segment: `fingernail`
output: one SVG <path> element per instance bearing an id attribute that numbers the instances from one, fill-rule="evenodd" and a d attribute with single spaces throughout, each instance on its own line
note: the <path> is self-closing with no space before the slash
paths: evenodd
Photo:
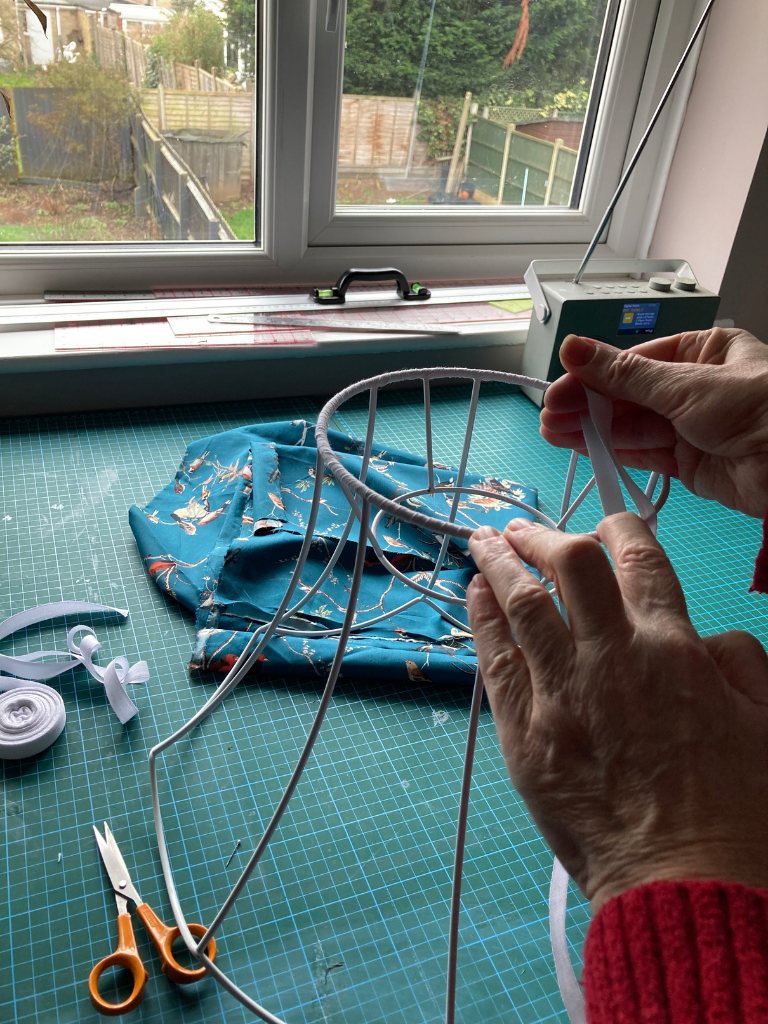
<path id="1" fill-rule="evenodd" d="M 484 576 L 480 573 L 475 574 L 469 582 L 467 589 L 467 595 L 471 591 L 477 593 L 489 589 L 489 585 Z"/>
<path id="2" fill-rule="evenodd" d="M 561 346 L 560 354 L 561 360 L 575 366 L 583 366 L 590 362 L 596 353 L 596 345 L 589 339 L 573 335 L 568 335 Z"/>
<path id="3" fill-rule="evenodd" d="M 521 517 L 519 517 L 509 521 L 504 529 L 507 531 L 518 531 L 531 528 L 536 525 L 531 521 Z"/>
<path id="4" fill-rule="evenodd" d="M 476 529 L 470 538 L 471 540 L 484 541 L 499 536 L 499 531 L 491 526 L 485 525 Z"/>

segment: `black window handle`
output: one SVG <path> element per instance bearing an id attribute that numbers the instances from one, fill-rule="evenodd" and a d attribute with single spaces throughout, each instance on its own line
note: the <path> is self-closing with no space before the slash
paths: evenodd
<path id="1" fill-rule="evenodd" d="M 411 286 L 402 272 L 394 268 L 375 268 L 373 269 L 350 269 L 341 275 L 335 285 L 330 288 L 313 288 L 309 295 L 319 304 L 344 304 L 346 297 L 346 292 L 353 281 L 384 281 L 391 280 L 395 282 L 397 292 L 400 298 L 406 300 L 425 300 L 431 298 L 431 291 L 415 281 Z"/>

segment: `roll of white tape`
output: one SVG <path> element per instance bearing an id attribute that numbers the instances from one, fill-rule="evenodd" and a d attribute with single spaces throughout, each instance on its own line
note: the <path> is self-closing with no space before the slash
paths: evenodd
<path id="1" fill-rule="evenodd" d="M 37 755 L 52 745 L 64 729 L 66 718 L 64 703 L 58 692 L 48 686 L 30 681 L 0 677 L 0 701 L 0 760 L 17 760 Z"/>

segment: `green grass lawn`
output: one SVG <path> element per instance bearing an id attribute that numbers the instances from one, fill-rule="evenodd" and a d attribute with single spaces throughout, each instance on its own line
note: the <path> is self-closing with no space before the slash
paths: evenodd
<path id="1" fill-rule="evenodd" d="M 157 230 L 146 219 L 136 219 L 132 197 L 126 194 L 115 197 L 63 184 L 51 186 L 21 184 L 15 181 L 0 182 L 0 243 L 91 241 L 144 241 L 158 238 Z M 221 211 L 238 240 L 252 241 L 254 237 L 254 206 L 238 204 L 222 205 Z"/>
<path id="2" fill-rule="evenodd" d="M 114 233 L 109 225 L 105 225 L 96 217 L 89 216 L 81 218 L 70 218 L 65 223 L 53 221 L 22 224 L 0 224 L 0 243 L 29 242 L 105 241 L 115 241 Z"/>
<path id="3" fill-rule="evenodd" d="M 6 224 L 0 224 L 0 243 L 53 242 L 96 241 L 111 242 L 117 240 L 114 231 L 94 217 L 70 219 L 63 223 Z M 140 232 L 137 236 L 129 236 L 129 240 L 146 240 Z"/>
<path id="4" fill-rule="evenodd" d="M 0 225 L 0 243 L 6 243 L 27 242 L 31 240 L 29 230 L 26 226 L 20 225 Z M 39 236 L 33 240 L 58 240 L 50 236 L 47 239 Z"/>
<path id="5" fill-rule="evenodd" d="M 18 70 L 0 73 L 0 88 L 5 89 L 16 87 L 33 86 L 40 83 L 37 71 Z"/>
<path id="6" fill-rule="evenodd" d="M 131 194 L 102 194 L 88 189 L 62 185 L 49 186 L 21 184 L 17 182 L 0 182 L 0 243 L 95 241 L 142 241 L 154 239 L 157 233 L 149 221 L 136 218 Z"/>
<path id="7" fill-rule="evenodd" d="M 254 241 L 255 206 L 244 206 L 234 205 L 222 205 L 221 211 L 229 226 L 238 240 Z"/>

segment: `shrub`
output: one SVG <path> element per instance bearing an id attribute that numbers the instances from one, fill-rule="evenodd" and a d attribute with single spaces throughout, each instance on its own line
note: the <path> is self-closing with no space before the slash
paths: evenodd
<path id="1" fill-rule="evenodd" d="M 47 88 L 39 95 L 37 109 L 29 115 L 29 121 L 45 141 L 51 177 L 85 181 L 107 181 L 127 177 L 130 173 L 130 150 L 126 144 L 131 116 L 137 108 L 135 93 L 124 78 L 101 69 L 89 61 L 54 64 L 38 78 L 38 84 Z"/>
<path id="2" fill-rule="evenodd" d="M 194 4 L 191 8 L 176 11 L 170 20 L 157 35 L 151 45 L 150 50 L 170 61 L 193 66 L 197 60 L 205 70 L 222 67 L 224 58 L 224 40 L 222 23 L 218 17 L 199 4 Z"/>

